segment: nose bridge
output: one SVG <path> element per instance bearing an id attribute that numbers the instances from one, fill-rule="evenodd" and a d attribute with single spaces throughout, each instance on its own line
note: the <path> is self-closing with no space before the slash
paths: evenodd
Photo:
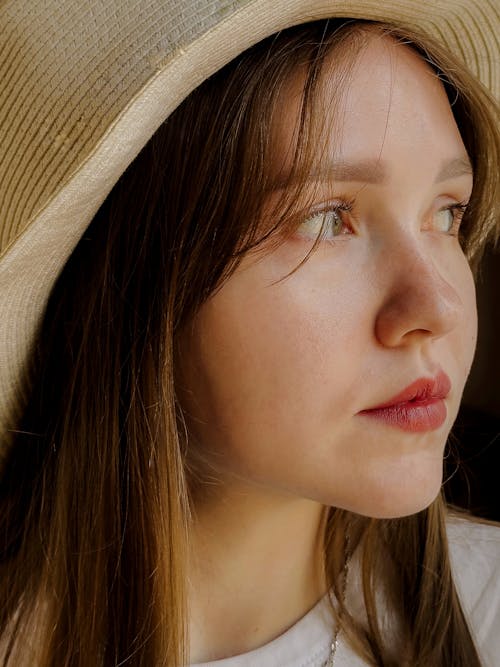
<path id="1" fill-rule="evenodd" d="M 435 256 L 424 242 L 420 242 L 415 238 L 400 239 L 398 244 L 381 255 L 381 270 L 387 281 L 384 285 L 384 298 L 377 314 L 376 327 L 376 336 L 385 345 L 397 345 L 418 338 L 436 338 L 445 334 L 458 324 L 463 306 L 461 298 L 457 290 L 447 279 Z"/>

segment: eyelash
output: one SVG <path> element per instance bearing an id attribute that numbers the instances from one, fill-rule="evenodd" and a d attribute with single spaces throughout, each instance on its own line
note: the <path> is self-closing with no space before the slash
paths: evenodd
<path id="1" fill-rule="evenodd" d="M 450 235 L 458 236 L 458 234 L 460 225 L 469 203 L 468 201 L 463 201 L 448 206 L 441 210 L 450 210 L 453 214 L 453 221 L 452 228 L 450 231 Z"/>

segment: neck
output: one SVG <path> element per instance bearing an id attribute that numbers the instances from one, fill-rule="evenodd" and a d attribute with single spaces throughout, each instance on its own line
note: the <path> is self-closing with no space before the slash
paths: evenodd
<path id="1" fill-rule="evenodd" d="M 197 502 L 192 530 L 192 547 L 189 568 L 189 607 L 190 661 L 194 663 L 220 659 L 250 651 L 276 638 L 311 609 L 327 590 L 322 564 L 322 539 L 325 511 L 322 505 L 308 500 L 270 496 L 251 488 L 230 488 L 223 486 Z"/>

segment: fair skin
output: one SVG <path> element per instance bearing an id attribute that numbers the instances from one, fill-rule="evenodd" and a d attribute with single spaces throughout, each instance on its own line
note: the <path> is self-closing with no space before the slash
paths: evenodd
<path id="1" fill-rule="evenodd" d="M 306 210 L 303 224 L 283 244 L 269 252 L 247 256 L 221 290 L 202 307 L 186 338 L 182 377 L 189 430 L 209 463 L 208 484 L 198 498 L 193 529 L 193 553 L 190 565 L 190 646 L 192 663 L 246 652 L 275 638 L 307 612 L 326 590 L 319 565 L 321 516 L 324 506 L 340 507 L 370 517 L 398 517 L 418 512 L 434 501 L 442 482 L 442 459 L 447 436 L 454 421 L 473 356 L 476 337 L 475 293 L 472 277 L 455 233 L 453 207 L 469 198 L 472 186 L 465 149 L 440 82 L 413 51 L 384 37 L 367 34 L 367 44 L 358 57 L 338 109 L 328 104 L 338 86 L 334 60 L 326 58 L 321 94 L 327 127 L 334 128 L 323 144 L 325 158 L 345 165 L 337 178 L 315 178 L 314 204 L 354 201 L 351 211 L 340 211 L 330 232 L 304 265 L 284 280 L 310 249 L 319 221 Z M 443 424 L 411 433 L 360 412 L 386 402 L 419 378 L 432 378 L 444 371 L 451 381 Z M 281 155 L 289 155 L 297 111 L 293 98 L 283 108 L 277 139 Z M 345 166 L 362 163 L 363 170 L 348 174 Z M 289 91 L 302 81 L 299 72 Z"/>

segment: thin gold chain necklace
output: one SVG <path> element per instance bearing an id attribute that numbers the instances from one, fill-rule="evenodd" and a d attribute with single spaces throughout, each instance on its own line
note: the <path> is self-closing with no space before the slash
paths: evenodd
<path id="1" fill-rule="evenodd" d="M 346 531 L 344 550 L 345 557 L 342 575 L 341 601 L 344 605 L 346 591 L 350 556 L 349 547 L 349 535 Z M 341 626 L 337 623 L 330 646 L 330 652 L 327 660 L 324 662 L 322 667 L 333 667 L 335 656 L 339 642 L 338 638 L 340 627 Z"/>

